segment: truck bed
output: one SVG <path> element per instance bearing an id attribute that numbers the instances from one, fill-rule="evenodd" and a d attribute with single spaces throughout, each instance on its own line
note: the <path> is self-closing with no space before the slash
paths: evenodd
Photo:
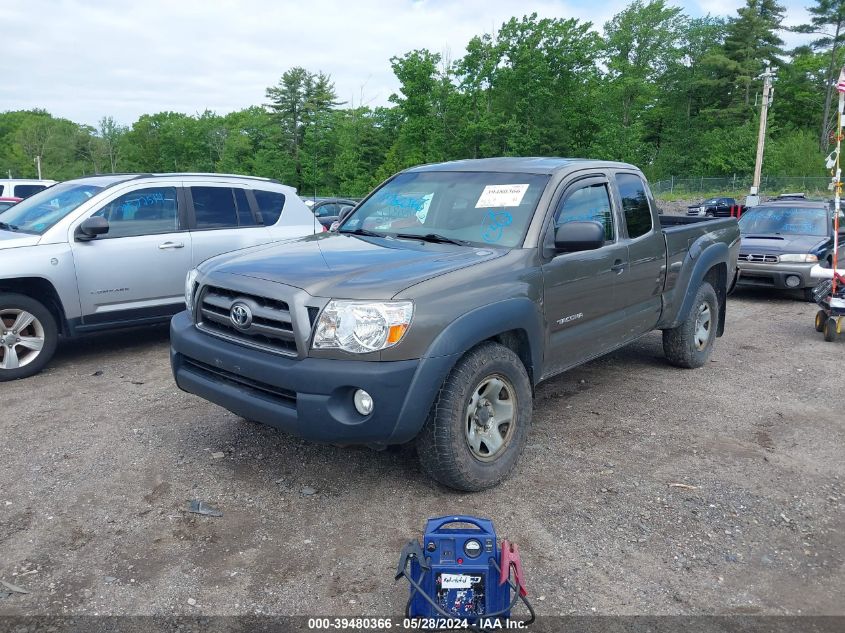
<path id="1" fill-rule="evenodd" d="M 680 278 L 680 272 L 692 270 L 692 265 L 685 263 L 688 258 L 694 262 L 705 249 L 717 242 L 727 244 L 730 252 L 728 276 L 728 285 L 735 271 L 730 269 L 735 263 L 739 245 L 739 230 L 736 218 L 713 218 L 690 216 L 680 216 L 658 215 L 665 239 L 667 262 L 666 277 L 664 287 L 664 306 L 666 313 L 670 315 L 677 310 L 687 289 L 687 281 Z"/>

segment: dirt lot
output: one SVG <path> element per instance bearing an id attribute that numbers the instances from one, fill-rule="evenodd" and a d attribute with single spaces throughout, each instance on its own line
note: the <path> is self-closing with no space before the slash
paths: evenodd
<path id="1" fill-rule="evenodd" d="M 532 434 L 516 476 L 495 490 L 473 495 L 458 495 L 422 477 L 411 449 L 386 452 L 312 445 L 249 422 L 176 389 L 169 372 L 167 329 L 142 330 L 65 344 L 49 370 L 32 379 L 0 385 L 3 407 L 0 454 L 0 577 L 31 592 L 0 596 L 0 614 L 269 614 L 401 615 L 407 593 L 392 577 L 402 544 L 419 535 L 426 517 L 459 512 L 492 516 L 500 533 L 521 544 L 530 592 L 540 614 L 842 614 L 845 547 L 845 419 L 842 409 L 844 343 L 826 344 L 811 326 L 815 307 L 783 295 L 743 292 L 729 300 L 728 329 L 707 368 L 685 372 L 664 364 L 659 333 L 542 385 L 538 390 Z M 185 511 L 195 497 L 225 512 L 220 518 L 198 516 Z M 839 411 L 825 393 L 825 386 L 839 388 Z"/>

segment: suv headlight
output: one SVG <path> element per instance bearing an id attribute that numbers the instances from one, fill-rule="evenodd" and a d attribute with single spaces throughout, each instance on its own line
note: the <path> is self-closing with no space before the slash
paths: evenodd
<path id="1" fill-rule="evenodd" d="M 328 303 L 319 316 L 312 345 L 313 349 L 340 349 L 353 353 L 365 353 L 384 349 L 394 346 L 402 339 L 410 324 L 413 313 L 413 303 L 409 301 L 392 301 L 380 302 L 341 300 L 333 300 Z"/>
<path id="2" fill-rule="evenodd" d="M 818 261 L 818 257 L 816 255 L 808 254 L 783 254 L 779 256 L 779 262 L 792 262 L 809 263 L 813 263 Z"/>
<path id="3" fill-rule="evenodd" d="M 186 308 L 189 313 L 193 314 L 193 306 L 194 294 L 196 286 L 196 279 L 198 275 L 198 271 L 195 267 L 187 273 L 185 281 L 185 298 Z"/>

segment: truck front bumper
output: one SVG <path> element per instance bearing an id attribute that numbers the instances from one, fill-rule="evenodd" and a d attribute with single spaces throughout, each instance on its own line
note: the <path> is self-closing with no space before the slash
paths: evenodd
<path id="1" fill-rule="evenodd" d="M 399 444 L 413 439 L 420 431 L 440 386 L 457 358 L 453 355 L 413 360 L 383 362 L 305 358 L 297 359 L 249 348 L 203 333 L 196 328 L 187 312 L 181 312 L 171 320 L 171 363 L 175 381 L 180 388 L 221 406 L 242 417 L 269 425 L 310 440 L 346 444 Z M 370 414 L 362 415 L 354 408 L 353 397 L 356 389 L 363 389 L 373 398 L 374 406 Z"/>
<path id="2" fill-rule="evenodd" d="M 769 287 L 781 289 L 799 289 L 816 286 L 820 281 L 810 277 L 810 270 L 816 263 L 775 263 L 769 264 L 744 262 L 740 260 L 738 264 L 741 274 L 738 284 L 746 286 Z M 789 285 L 786 281 L 791 277 L 796 277 L 801 281 L 796 285 Z"/>

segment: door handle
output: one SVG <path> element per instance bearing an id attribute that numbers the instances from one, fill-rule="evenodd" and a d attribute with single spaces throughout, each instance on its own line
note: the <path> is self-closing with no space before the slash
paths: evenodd
<path id="1" fill-rule="evenodd" d="M 626 264 L 622 259 L 617 259 L 611 267 L 611 271 L 617 272 L 617 274 L 621 274 L 626 269 Z"/>
<path id="2" fill-rule="evenodd" d="M 157 247 L 161 250 L 179 249 L 184 247 L 184 243 L 180 242 L 164 242 Z"/>

